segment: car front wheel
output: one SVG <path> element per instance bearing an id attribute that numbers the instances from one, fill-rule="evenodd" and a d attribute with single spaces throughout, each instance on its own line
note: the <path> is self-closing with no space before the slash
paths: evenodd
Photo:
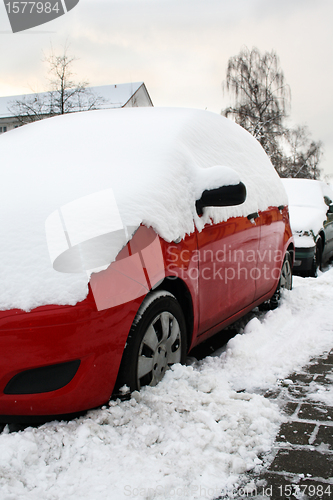
<path id="1" fill-rule="evenodd" d="M 166 371 L 172 364 L 185 362 L 186 356 L 186 325 L 182 310 L 177 300 L 171 293 L 164 291 L 155 291 L 146 297 L 138 312 L 131 328 L 123 355 L 116 386 L 116 392 L 122 392 L 121 387 L 126 386 L 130 393 L 146 385 L 154 386 L 163 378 Z"/>
<path id="2" fill-rule="evenodd" d="M 312 263 L 312 267 L 311 271 L 310 276 L 315 277 L 319 276 L 318 275 L 318 270 L 320 270 L 322 265 L 322 248 L 323 246 L 321 237 L 318 237 L 316 244 L 315 254 Z"/>
<path id="3" fill-rule="evenodd" d="M 290 253 L 287 251 L 285 255 L 280 274 L 279 282 L 276 290 L 269 303 L 271 309 L 275 309 L 278 305 L 280 298 L 282 289 L 291 290 L 292 288 L 292 259 Z"/>

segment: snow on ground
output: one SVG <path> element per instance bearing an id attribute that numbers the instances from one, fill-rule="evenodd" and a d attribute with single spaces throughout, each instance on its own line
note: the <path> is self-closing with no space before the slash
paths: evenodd
<path id="1" fill-rule="evenodd" d="M 279 308 L 264 314 L 258 313 L 225 348 L 200 362 L 193 360 L 189 366 L 175 365 L 157 387 L 144 389 L 125 402 L 112 401 L 108 407 L 92 411 L 85 416 L 70 422 L 54 422 L 10 434 L 7 426 L 0 436 L 0 500 L 56 500 L 65 498 L 69 500 L 177 499 L 216 499 L 221 490 L 230 491 L 239 484 L 240 474 L 254 467 L 259 467 L 264 453 L 269 451 L 283 417 L 276 405 L 261 395 L 265 389 L 274 387 L 295 370 L 307 363 L 312 356 L 319 355 L 332 347 L 333 308 L 328 305 L 333 301 L 333 268 L 317 278 L 294 278 L 294 290 L 285 293 Z M 314 397 L 330 401 L 333 392 L 328 390 L 326 396 L 314 393 Z"/>
<path id="2" fill-rule="evenodd" d="M 315 402 L 324 403 L 324 404 L 329 406 L 333 406 L 333 387 L 324 387 L 320 386 L 314 382 L 310 384 L 310 388 L 313 392 L 309 394 L 309 398 L 314 400 Z M 331 378 L 332 382 L 333 385 L 333 378 Z"/>

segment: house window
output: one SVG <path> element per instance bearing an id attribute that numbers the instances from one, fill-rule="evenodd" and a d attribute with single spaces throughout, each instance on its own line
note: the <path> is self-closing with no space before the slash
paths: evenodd
<path id="1" fill-rule="evenodd" d="M 7 126 L 0 126 L 0 133 L 6 132 L 7 130 Z"/>

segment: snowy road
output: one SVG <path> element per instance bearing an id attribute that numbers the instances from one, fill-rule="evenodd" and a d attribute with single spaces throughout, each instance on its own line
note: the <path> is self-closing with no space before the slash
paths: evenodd
<path id="1" fill-rule="evenodd" d="M 10 433 L 7 426 L 0 436 L 0 500 L 74 500 L 173 499 L 214 499 L 223 491 L 231 491 L 242 473 L 255 467 L 260 467 L 262 455 L 269 452 L 283 417 L 277 406 L 262 396 L 264 390 L 275 387 L 292 372 L 306 364 L 310 358 L 332 348 L 333 340 L 333 267 L 316 279 L 295 278 L 292 292 L 285 292 L 279 309 L 256 315 L 237 336 L 213 356 L 187 366 L 175 366 L 157 387 L 145 389 L 126 402 L 111 402 L 109 407 L 89 412 L 86 416 L 68 423 L 51 422 L 38 428 L 26 428 L 23 432 Z M 333 392 L 316 394 L 315 385 L 313 397 L 333 404 Z"/>

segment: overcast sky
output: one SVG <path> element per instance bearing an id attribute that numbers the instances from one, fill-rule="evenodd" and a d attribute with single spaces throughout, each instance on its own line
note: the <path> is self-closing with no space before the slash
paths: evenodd
<path id="1" fill-rule="evenodd" d="M 229 57 L 237 54 L 244 45 L 250 48 L 256 46 L 261 52 L 276 50 L 292 96 L 291 124 L 308 125 L 314 139 L 324 141 L 325 158 L 321 165 L 326 174 L 333 175 L 333 143 L 331 119 L 333 99 L 333 4 L 332 0 L 80 0 L 79 4 L 65 15 L 40 27 L 16 34 L 12 34 L 3 1 L 0 5 L 0 32 L 1 42 L 0 63 L 0 96 L 47 90 L 47 65 L 42 62 L 43 54 L 48 54 L 52 43 L 55 52 L 61 51 L 66 41 L 70 44 L 70 53 L 78 58 L 74 67 L 77 79 L 88 81 L 91 86 L 134 81 L 144 81 L 155 106 L 181 106 L 205 109 L 218 113 L 231 102 L 228 95 L 223 95 L 221 84 L 224 79 Z"/>

